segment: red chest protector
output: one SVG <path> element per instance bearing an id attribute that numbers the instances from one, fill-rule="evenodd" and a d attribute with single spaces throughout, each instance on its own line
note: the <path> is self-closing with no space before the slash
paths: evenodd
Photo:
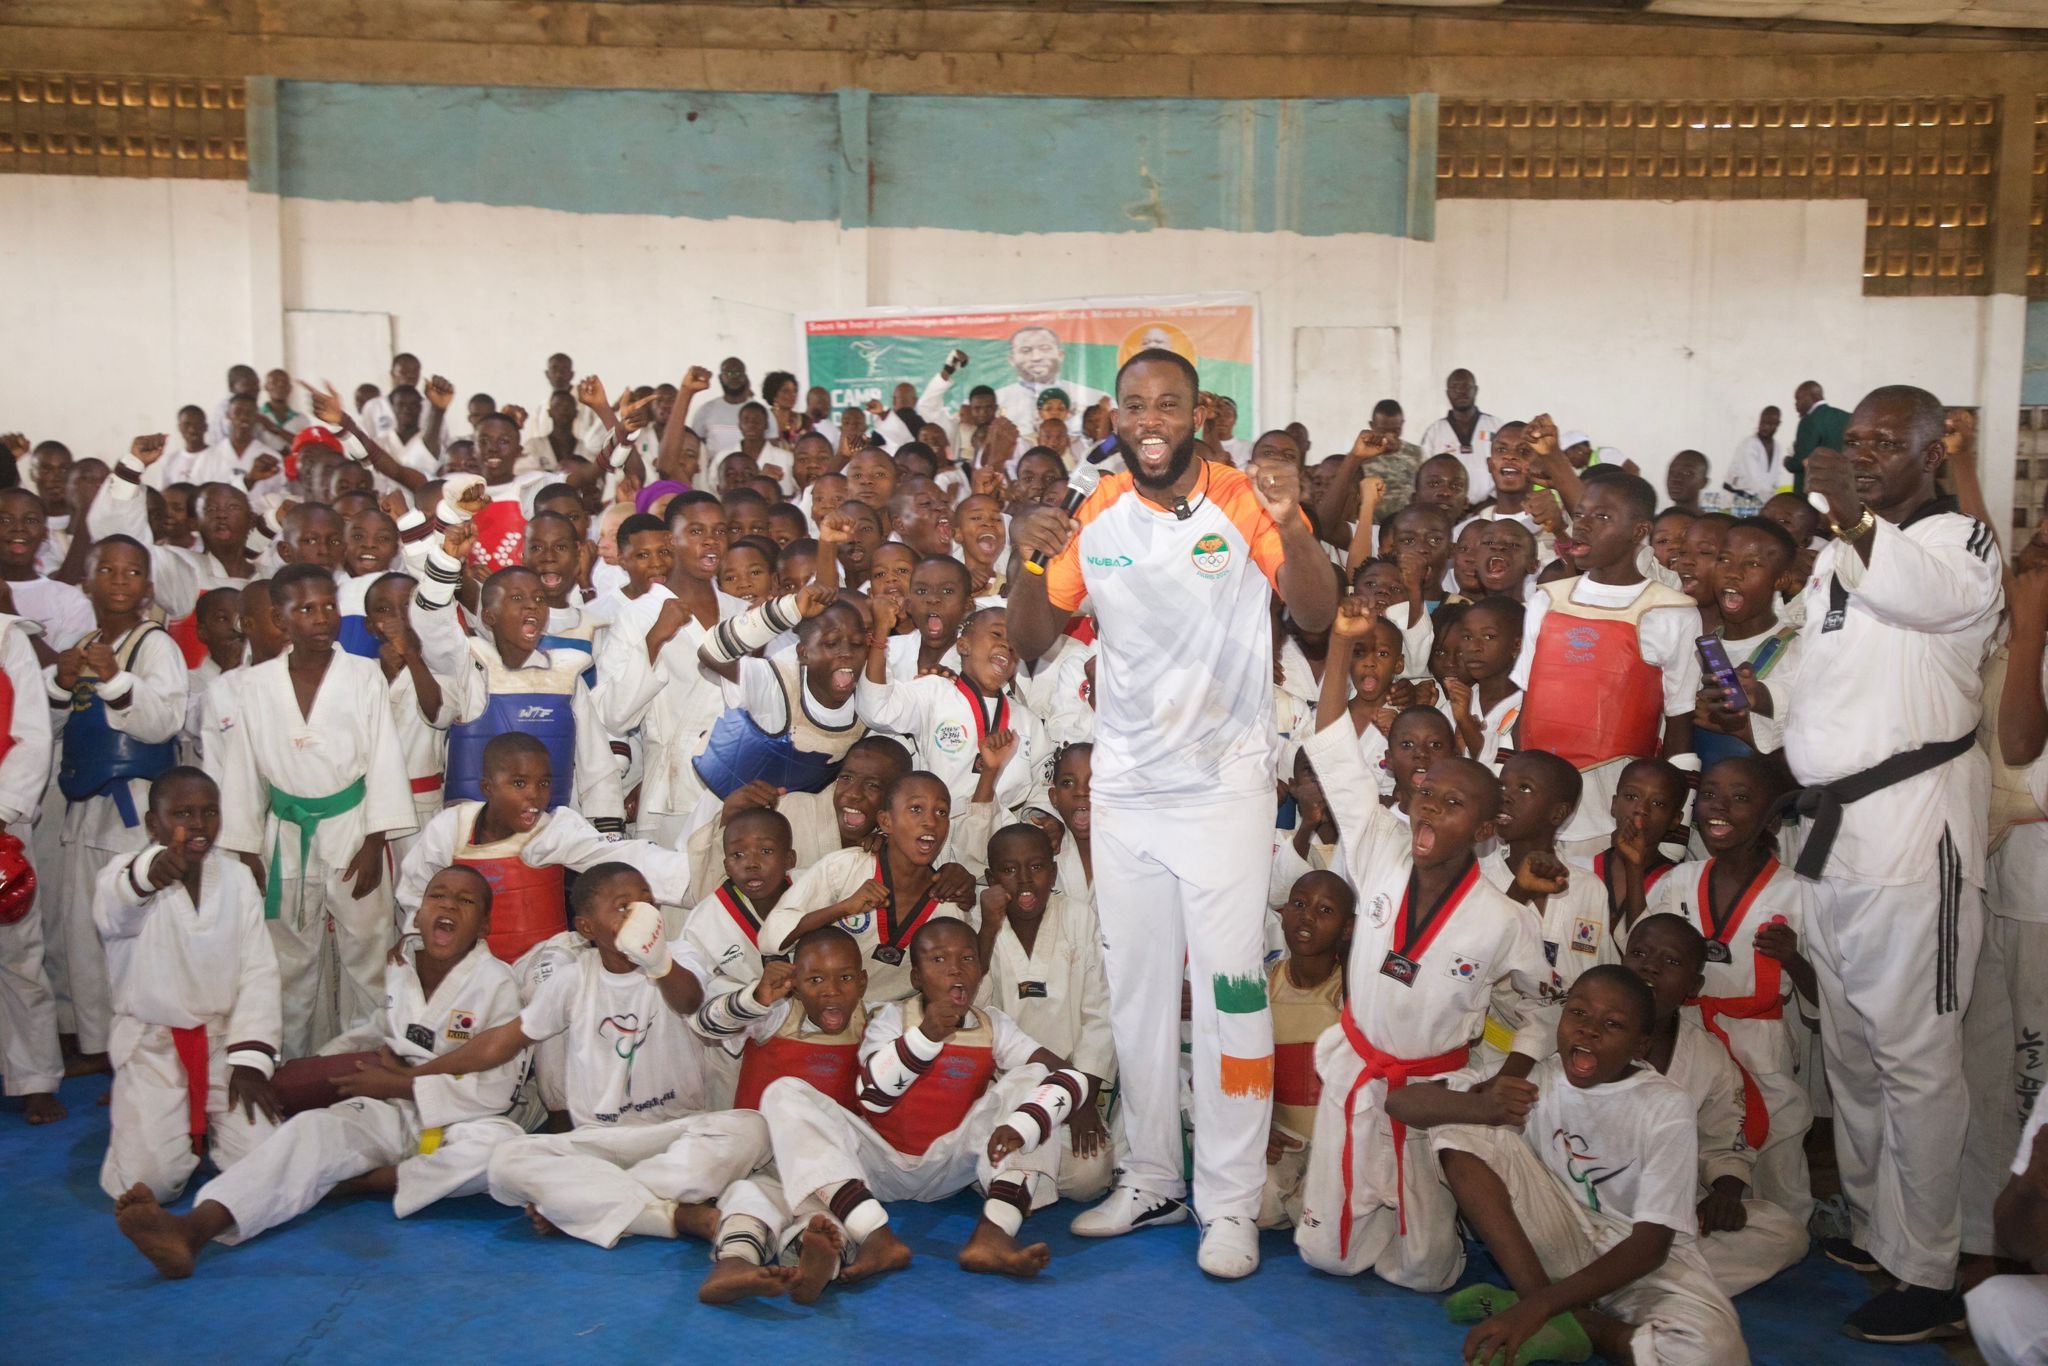
<path id="1" fill-rule="evenodd" d="M 794 1075 L 848 1111 L 858 1113 L 857 1096 L 859 1072 L 859 1030 L 849 1035 L 804 1037 L 780 1035 L 762 1042 L 748 1042 L 743 1055 L 732 1109 L 758 1109 L 761 1094 L 772 1081 Z"/>
<path id="2" fill-rule="evenodd" d="M 487 942 L 493 955 L 510 964 L 534 946 L 567 928 L 564 893 L 565 877 L 561 866 L 532 868 L 519 857 L 531 834 L 479 846 L 471 842 L 475 822 L 482 809 L 480 805 L 464 813 L 459 821 L 455 863 L 476 869 L 492 887 L 492 902 Z"/>
<path id="3" fill-rule="evenodd" d="M 1653 757 L 1661 747 L 1664 710 L 1662 671 L 1641 656 L 1639 622 L 1650 609 L 1695 605 L 1687 595 L 1652 580 L 1625 609 L 1604 609 L 1571 602 L 1571 592 L 1578 578 L 1544 585 L 1549 601 L 1539 629 L 1521 716 L 1520 749 L 1550 749 L 1582 771 L 1615 759 Z"/>
<path id="4" fill-rule="evenodd" d="M 915 1080 L 890 1109 L 871 1118 L 872 1126 L 897 1151 L 909 1156 L 922 1156 L 936 1141 L 958 1129 L 995 1076 L 992 1031 L 986 1015 L 977 1011 L 977 1027 L 955 1031 L 926 1073 Z M 922 1019 L 922 1003 L 914 999 L 904 1003 L 904 1026 L 906 1033 Z"/>
<path id="5" fill-rule="evenodd" d="M 197 616 L 196 612 L 167 622 L 164 628 L 180 649 L 188 669 L 196 669 L 208 656 L 208 651 L 198 634 Z"/>

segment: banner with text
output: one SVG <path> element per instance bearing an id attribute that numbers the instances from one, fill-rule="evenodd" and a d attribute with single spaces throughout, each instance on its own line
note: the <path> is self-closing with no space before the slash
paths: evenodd
<path id="1" fill-rule="evenodd" d="M 1247 294 L 1203 294 L 1131 299 L 1092 299 L 1033 305 L 916 309 L 889 308 L 814 315 L 799 320 L 799 344 L 808 368 L 806 384 L 827 388 L 835 411 L 874 400 L 892 407 L 895 385 L 906 382 L 921 395 L 952 350 L 962 350 L 969 357 L 963 371 L 956 373 L 942 403 L 949 416 L 966 404 L 971 388 L 986 384 L 996 391 L 999 410 L 1017 424 L 1028 444 L 1044 411 L 1040 402 L 1047 388 L 1060 390 L 1069 401 L 1068 423 L 1078 429 L 1080 412 L 1112 391 L 1117 370 L 1132 354 L 1154 346 L 1173 351 L 1197 365 L 1202 389 L 1230 398 L 1238 408 L 1236 436 L 1247 439 L 1258 430 L 1253 405 L 1257 390 L 1258 334 L 1255 296 Z"/>

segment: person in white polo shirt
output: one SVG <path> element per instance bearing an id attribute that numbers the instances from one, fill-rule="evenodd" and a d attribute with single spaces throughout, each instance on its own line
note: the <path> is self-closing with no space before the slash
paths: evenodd
<path id="1" fill-rule="evenodd" d="M 1073 517 L 1048 506 L 1014 520 L 1009 625 L 1011 644 L 1028 660 L 1044 654 L 1086 598 L 1098 630 L 1092 853 L 1130 1158 L 1116 1190 L 1073 1223 L 1076 1235 L 1106 1237 L 1187 1218 L 1179 1105 L 1180 1005 L 1184 972 L 1192 982 L 1194 1194 L 1204 1225 L 1199 1264 L 1213 1276 L 1242 1277 L 1258 1267 L 1257 1218 L 1270 1122 L 1273 1038 L 1261 960 L 1278 744 L 1272 714 L 1271 596 L 1276 590 L 1303 631 L 1323 631 L 1334 617 L 1338 584 L 1301 508 L 1299 465 L 1278 455 L 1255 458 L 1248 472 L 1197 459 L 1194 434 L 1206 420 L 1195 366 L 1172 352 L 1154 349 L 1137 353 L 1118 372 L 1114 435 L 1127 469 L 1105 477 Z M 1043 574 L 1028 569 L 1031 554 L 1047 557 Z"/>

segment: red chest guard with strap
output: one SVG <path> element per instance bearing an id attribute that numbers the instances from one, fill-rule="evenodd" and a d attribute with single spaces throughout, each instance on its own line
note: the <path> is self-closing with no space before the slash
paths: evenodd
<path id="1" fill-rule="evenodd" d="M 762 1042 L 749 1042 L 743 1053 L 733 1109 L 758 1109 L 761 1094 L 772 1081 L 794 1075 L 849 1112 L 860 1113 L 857 1101 L 859 1078 L 859 1033 L 850 1036 L 815 1036 L 811 1038 L 779 1035 Z"/>
<path id="2" fill-rule="evenodd" d="M 994 1078 L 993 1031 L 985 1014 L 976 1012 L 976 1028 L 956 1030 L 924 1074 L 915 1079 L 890 1109 L 870 1118 L 873 1128 L 898 1151 L 909 1156 L 922 1156 L 938 1139 L 957 1130 Z M 916 1028 L 922 1017 L 921 1001 L 904 1002 L 904 1031 Z"/>
<path id="3" fill-rule="evenodd" d="M 495 957 L 512 964 L 530 948 L 567 928 L 564 869 L 558 866 L 533 869 L 519 857 L 531 834 L 479 846 L 471 842 L 475 821 L 482 811 L 480 807 L 464 813 L 459 823 L 455 863 L 475 869 L 492 887 L 492 903 L 487 944 Z"/>
<path id="4" fill-rule="evenodd" d="M 1654 757 L 1661 747 L 1664 711 L 1662 670 L 1641 656 L 1639 625 L 1642 616 L 1655 608 L 1693 605 L 1689 596 L 1652 581 L 1627 608 L 1604 609 L 1571 602 L 1570 593 L 1577 579 L 1544 585 L 1549 601 L 1539 628 L 1521 719 L 1520 749 L 1550 749 L 1582 771 L 1615 759 Z"/>

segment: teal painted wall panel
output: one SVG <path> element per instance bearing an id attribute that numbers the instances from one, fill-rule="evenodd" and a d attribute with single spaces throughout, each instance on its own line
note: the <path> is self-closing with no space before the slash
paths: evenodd
<path id="1" fill-rule="evenodd" d="M 2031 406 L 2048 406 L 2048 300 L 2029 301 L 2026 317 L 2022 403 Z"/>
<path id="2" fill-rule="evenodd" d="M 999 97 L 877 97 L 871 112 L 874 226 L 928 226 L 1013 233 L 1040 231 L 1140 231 L 1155 228 L 1293 231 L 1316 236 L 1359 231 L 1401 236 L 1407 227 L 1408 99 L 1253 101 Z"/>
<path id="3" fill-rule="evenodd" d="M 1188 229 L 1429 235 L 1429 204 L 1412 205 L 1408 99 L 1218 101 L 878 96 L 856 90 L 814 95 L 412 86 L 280 81 L 275 106 L 275 189 L 303 199 L 403 202 L 419 198 L 572 211 L 839 222 L 849 227 L 938 227 L 1003 233 Z"/>
<path id="4" fill-rule="evenodd" d="M 399 202 L 420 198 L 589 212 L 642 213 L 698 218 L 755 217 L 788 221 L 834 220 L 837 216 L 838 104 L 834 96 L 374 85 L 283 81 L 278 98 L 279 181 L 282 194 L 309 199 Z"/>

